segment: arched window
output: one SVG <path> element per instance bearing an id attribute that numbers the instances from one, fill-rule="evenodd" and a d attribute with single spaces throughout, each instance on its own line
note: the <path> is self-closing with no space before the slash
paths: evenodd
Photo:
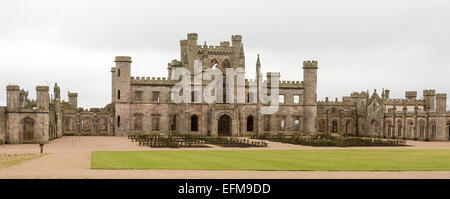
<path id="1" fill-rule="evenodd" d="M 401 121 L 397 121 L 397 136 L 400 137 L 402 136 L 402 122 Z"/>
<path id="2" fill-rule="evenodd" d="M 191 131 L 195 132 L 198 131 L 198 116 L 196 115 L 192 115 L 191 118 Z"/>
<path id="3" fill-rule="evenodd" d="M 425 123 L 422 119 L 422 121 L 420 121 L 419 128 L 419 136 L 420 138 L 424 138 L 425 136 Z"/>
<path id="4" fill-rule="evenodd" d="M 298 117 L 296 119 L 295 117 L 294 124 L 294 131 L 299 131 L 300 129 L 300 121 Z"/>
<path id="5" fill-rule="evenodd" d="M 372 135 L 377 135 L 378 133 L 378 122 L 375 120 L 373 120 L 371 124 L 371 127 Z"/>
<path id="6" fill-rule="evenodd" d="M 431 125 L 431 138 L 435 139 L 436 137 L 436 124 L 434 121 Z"/>
<path id="7" fill-rule="evenodd" d="M 337 133 L 337 121 L 335 120 L 332 121 L 332 126 L 331 133 Z"/>
<path id="8" fill-rule="evenodd" d="M 407 134 L 408 138 L 413 138 L 414 136 L 414 123 L 412 121 L 408 121 Z"/>
<path id="9" fill-rule="evenodd" d="M 251 132 L 252 130 L 253 132 L 253 121 L 254 123 L 253 119 L 254 121 L 253 115 L 252 117 L 251 115 L 247 117 L 247 131 Z"/>
<path id="10" fill-rule="evenodd" d="M 226 69 L 224 68 L 230 68 L 231 66 L 230 61 L 227 59 L 225 59 L 222 63 L 222 68 Z"/>
<path id="11" fill-rule="evenodd" d="M 392 122 L 391 121 L 387 121 L 387 136 L 390 137 L 392 136 Z"/>
<path id="12" fill-rule="evenodd" d="M 319 125 L 318 123 L 319 128 L 319 132 L 323 132 L 322 133 L 326 131 L 326 121 L 324 119 L 320 119 L 322 120 L 319 120 Z"/>
<path id="13" fill-rule="evenodd" d="M 447 124 L 447 138 L 450 142 L 450 121 L 448 121 Z"/>
<path id="14" fill-rule="evenodd" d="M 218 63 L 216 59 L 212 59 L 214 60 L 211 60 L 211 67 L 212 69 L 216 69 L 218 65 Z"/>
<path id="15" fill-rule="evenodd" d="M 345 134 L 351 134 L 352 132 L 352 126 L 351 121 L 347 121 L 346 123 Z"/>

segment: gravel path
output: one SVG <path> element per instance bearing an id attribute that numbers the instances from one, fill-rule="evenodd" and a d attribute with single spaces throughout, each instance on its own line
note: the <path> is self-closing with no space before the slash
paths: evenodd
<path id="1" fill-rule="evenodd" d="M 271 142 L 267 148 L 224 148 L 213 146 L 209 148 L 173 149 L 158 149 L 138 146 L 137 144 L 130 141 L 125 137 L 87 137 L 64 137 L 53 141 L 45 146 L 44 150 L 47 155 L 27 161 L 5 168 L 0 169 L 0 178 L 121 178 L 163 178 L 167 179 L 176 178 L 192 179 L 203 178 L 272 178 L 278 179 L 299 178 L 413 178 L 450 178 L 450 171 L 397 172 L 346 172 L 310 171 L 216 171 L 168 170 L 91 170 L 90 166 L 91 152 L 101 150 L 108 151 L 181 150 L 272 150 L 295 149 L 313 149 L 317 150 L 328 149 L 335 149 L 339 150 L 346 149 L 445 149 L 450 149 L 450 142 L 429 142 L 407 141 L 408 147 L 352 147 L 346 148 L 324 147 L 319 148 Z M 37 144 L 21 144 L 19 145 L 0 145 L 0 154 L 20 154 L 39 153 L 39 148 Z"/>

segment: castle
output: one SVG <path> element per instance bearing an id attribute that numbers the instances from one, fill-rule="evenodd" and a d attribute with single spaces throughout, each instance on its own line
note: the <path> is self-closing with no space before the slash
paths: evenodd
<path id="1" fill-rule="evenodd" d="M 262 87 L 270 90 L 270 80 L 280 78 L 280 73 L 268 72 L 264 81 L 255 81 L 262 79 L 260 58 L 257 58 L 255 79 L 245 79 L 244 93 L 236 93 L 237 88 L 228 92 L 224 85 L 223 97 L 231 94 L 244 96 L 245 102 L 240 102 L 234 97 L 232 102 L 207 103 L 201 100 L 200 93 L 192 91 L 192 103 L 174 103 L 171 97 L 171 89 L 180 81 L 172 80 L 172 71 L 181 68 L 187 69 L 195 79 L 195 62 L 200 60 L 202 71 L 212 68 L 218 68 L 225 74 L 228 69 L 242 68 L 245 75 L 245 57 L 241 35 L 233 35 L 231 42 L 223 41 L 217 46 L 198 45 L 198 34 L 189 32 L 186 40 L 180 40 L 180 60 L 172 60 L 168 65 L 168 77 L 131 77 L 131 57 L 119 56 L 115 57 L 115 67 L 111 67 L 111 103 L 103 108 L 82 109 L 77 106 L 77 93 L 68 93 L 68 102 L 61 101 L 59 86 L 55 83 L 53 97 L 49 97 L 49 86 L 36 86 L 37 96 L 36 100 L 28 100 L 28 92 L 20 89 L 17 85 L 7 85 L 7 107 L 0 107 L 0 143 L 45 143 L 53 139 L 66 135 L 98 135 L 121 136 L 133 132 L 140 132 L 166 134 L 174 132 L 184 134 L 190 133 L 212 136 L 245 136 L 266 133 L 313 133 L 322 132 L 334 134 L 365 136 L 370 137 L 400 138 L 424 140 L 450 140 L 450 113 L 446 109 L 447 96 L 434 90 L 423 90 L 423 99 L 417 99 L 417 91 L 407 91 L 404 99 L 391 99 L 387 89 L 378 94 L 376 90 L 370 95 L 368 91 L 352 93 L 340 100 L 328 101 L 317 101 L 317 77 L 318 65 L 317 61 L 303 61 L 303 81 L 279 81 L 278 111 L 273 114 L 263 114 L 259 111 L 265 106 L 251 90 Z M 198 86 L 204 88 L 208 81 L 202 81 Z"/>

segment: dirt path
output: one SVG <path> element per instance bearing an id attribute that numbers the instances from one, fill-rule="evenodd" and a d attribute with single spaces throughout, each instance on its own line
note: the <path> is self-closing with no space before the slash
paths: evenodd
<path id="1" fill-rule="evenodd" d="M 427 142 L 407 141 L 408 147 L 359 147 L 343 148 L 327 147 L 319 148 L 272 142 L 269 142 L 269 147 L 265 148 L 223 148 L 219 147 L 203 148 L 181 149 L 155 149 L 147 147 L 143 147 L 131 142 L 125 137 L 65 137 L 55 140 L 45 146 L 45 151 L 46 155 L 12 166 L 6 168 L 0 169 L 0 178 L 164 178 L 166 179 L 175 178 L 277 178 L 287 179 L 289 178 L 396 178 L 450 178 L 450 171 L 414 172 L 339 172 L 313 171 L 208 171 L 204 170 L 200 171 L 184 170 L 91 170 L 90 166 L 91 152 L 101 150 L 108 151 L 163 150 L 271 150 L 296 149 L 313 149 L 317 150 L 328 149 L 426 149 L 450 149 L 450 142 Z M 0 154 L 8 154 L 39 153 L 39 146 L 35 144 L 22 144 L 20 145 L 4 145 L 0 146 Z"/>

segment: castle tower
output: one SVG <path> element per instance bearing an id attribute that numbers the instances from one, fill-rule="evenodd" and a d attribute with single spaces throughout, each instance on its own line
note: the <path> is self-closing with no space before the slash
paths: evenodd
<path id="1" fill-rule="evenodd" d="M 316 133 L 316 129 L 317 105 L 317 79 L 318 61 L 304 61 L 303 63 L 304 97 L 303 126 L 303 133 Z"/>
<path id="2" fill-rule="evenodd" d="M 37 104 L 37 108 L 41 110 L 49 110 L 49 87 L 47 86 L 37 86 L 36 89 L 37 95 L 36 102 Z"/>
<path id="3" fill-rule="evenodd" d="M 405 98 L 409 100 L 416 100 L 417 96 L 417 91 L 406 91 L 405 94 Z"/>
<path id="4" fill-rule="evenodd" d="M 447 110 L 446 109 L 447 94 L 441 93 L 440 94 L 436 94 L 436 112 L 439 114 L 445 114 Z"/>
<path id="5" fill-rule="evenodd" d="M 240 51 L 243 49 L 242 44 L 242 36 L 240 35 L 232 35 L 232 52 L 231 61 L 232 67 L 236 68 L 237 67 L 246 67 L 242 65 L 241 64 L 241 56 L 243 56 L 243 52 Z"/>
<path id="6" fill-rule="evenodd" d="M 436 109 L 435 103 L 436 97 L 435 90 L 424 90 L 423 93 L 424 98 L 427 108 L 431 111 L 437 110 Z"/>
<path id="7" fill-rule="evenodd" d="M 77 99 L 78 95 L 79 94 L 75 93 L 68 92 L 68 103 L 74 107 L 76 109 L 78 108 L 77 103 Z"/>
<path id="8" fill-rule="evenodd" d="M 120 135 L 124 135 L 125 133 L 129 132 L 129 126 L 128 122 L 130 122 L 131 115 L 130 111 L 131 93 L 131 65 L 132 61 L 130 56 L 116 56 L 115 59 L 116 66 L 115 67 L 115 71 L 114 93 L 112 102 L 114 105 L 115 111 L 115 115 L 114 120 L 116 132 Z"/>
<path id="9" fill-rule="evenodd" d="M 17 110 L 19 107 L 19 95 L 20 87 L 17 85 L 8 85 L 7 88 L 7 109 L 10 110 Z"/>

